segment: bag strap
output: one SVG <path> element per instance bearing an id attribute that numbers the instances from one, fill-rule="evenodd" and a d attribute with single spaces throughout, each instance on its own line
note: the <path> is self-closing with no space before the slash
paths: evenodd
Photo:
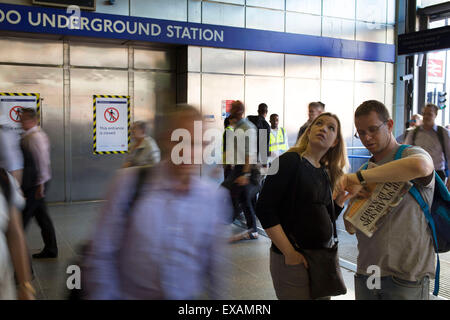
<path id="1" fill-rule="evenodd" d="M 129 215 L 132 214 L 133 210 L 132 210 L 137 200 L 140 196 L 142 192 L 142 187 L 146 179 L 150 174 L 152 169 L 150 168 L 152 167 L 140 167 L 138 170 L 136 180 L 134 191 L 132 195 L 129 199 L 127 206 L 123 212 L 124 214 L 128 214 L 128 218 L 130 217 Z"/>
<path id="2" fill-rule="evenodd" d="M 445 149 L 444 138 L 444 132 L 445 132 L 443 127 L 439 126 L 438 127 L 438 133 L 439 143 L 441 144 L 442 152 L 444 153 L 445 163 L 447 164 L 447 153 Z M 447 167 L 447 165 L 445 166 Z"/>
<path id="3" fill-rule="evenodd" d="M 425 201 L 423 197 L 417 188 L 413 185 L 410 189 L 409 192 L 416 201 L 417 201 L 423 212 L 432 232 L 434 249 L 437 256 L 437 260 L 435 280 L 433 295 L 437 296 L 439 291 L 439 283 L 440 267 L 440 263 L 438 251 L 438 244 L 435 224 L 428 205 Z M 403 151 L 407 148 L 412 146 L 408 145 L 401 145 L 395 155 L 395 160 L 401 159 Z M 435 180 L 438 176 L 434 170 Z"/>
<path id="4" fill-rule="evenodd" d="M 419 127 L 417 127 L 413 130 L 412 143 L 414 146 L 415 144 L 415 142 L 417 134 L 419 130 Z"/>
<path id="5" fill-rule="evenodd" d="M 329 184 L 329 191 L 331 202 L 331 218 L 333 226 L 333 236 L 334 244 L 337 245 L 338 243 L 337 228 L 336 223 L 335 204 L 334 206 L 333 194 L 331 186 L 331 180 L 327 172 L 325 171 L 324 173 Z"/>
<path id="6" fill-rule="evenodd" d="M 293 190 L 291 202 L 291 204 L 288 211 L 289 213 L 288 219 L 289 223 L 288 222 L 286 228 L 288 229 L 284 230 L 287 237 L 290 242 L 296 250 L 300 252 L 301 250 L 299 246 L 295 240 L 290 229 L 289 228 L 291 224 L 290 225 L 291 212 L 296 209 L 295 203 L 296 205 L 296 193 L 298 185 L 299 177 L 300 168 L 301 162 L 301 156 L 296 153 L 298 158 L 297 161 L 297 167 L 294 175 L 293 176 L 293 186 L 292 190 Z"/>
<path id="7" fill-rule="evenodd" d="M 123 240 L 122 243 L 125 243 L 128 232 L 130 228 L 135 205 L 142 192 L 143 186 L 146 179 L 151 173 L 151 167 L 139 167 L 136 178 L 135 183 L 134 191 L 122 213 L 125 219 L 123 236 L 122 237 Z"/>
<path id="8" fill-rule="evenodd" d="M 409 192 L 419 204 L 424 214 L 432 232 L 434 249 L 437 257 L 437 262 L 435 274 L 435 282 L 433 295 L 437 296 L 439 291 L 440 263 L 438 249 L 438 244 L 435 225 L 433 217 L 431 215 L 430 210 L 428 204 L 424 200 L 422 196 L 415 186 L 412 186 L 409 191 Z M 435 179 L 437 175 L 435 171 Z"/>

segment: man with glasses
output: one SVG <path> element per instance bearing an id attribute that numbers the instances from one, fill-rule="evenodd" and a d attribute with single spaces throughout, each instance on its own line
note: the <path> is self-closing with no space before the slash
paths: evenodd
<path id="1" fill-rule="evenodd" d="M 430 154 L 433 160 L 435 170 L 443 181 L 445 182 L 446 176 L 448 176 L 447 171 L 448 166 L 447 157 L 450 153 L 450 132 L 444 127 L 436 125 L 435 122 L 439 108 L 435 105 L 430 103 L 425 105 L 423 112 L 423 125 L 418 126 L 411 132 L 407 136 L 405 140 L 405 144 L 410 144 L 420 146 Z M 447 181 L 447 188 L 450 187 L 449 178 Z"/>
<path id="2" fill-rule="evenodd" d="M 431 233 L 429 232 L 426 219 L 420 206 L 410 194 L 406 193 L 396 207 L 378 221 L 378 228 L 371 238 L 356 230 L 358 245 L 357 273 L 355 275 L 355 296 L 357 300 L 401 300 L 405 299 L 424 300 L 429 300 L 429 280 L 435 273 L 434 264 L 435 258 Z M 394 160 L 395 155 L 400 146 L 392 135 L 394 123 L 383 103 L 371 99 L 361 104 L 355 112 L 355 125 L 362 143 L 373 155 L 370 161 L 375 163 L 377 167 L 344 175 L 337 181 L 337 189 L 348 192 L 347 199 L 357 196 L 362 197 L 370 196 L 363 186 L 369 183 L 402 182 L 411 180 L 422 195 L 429 206 L 431 206 L 435 181 L 433 161 L 428 153 L 419 147 L 411 147 L 404 150 L 401 159 Z M 374 285 L 373 267 L 380 271 L 379 285 Z M 350 227 L 346 225 L 348 232 L 353 233 Z"/>

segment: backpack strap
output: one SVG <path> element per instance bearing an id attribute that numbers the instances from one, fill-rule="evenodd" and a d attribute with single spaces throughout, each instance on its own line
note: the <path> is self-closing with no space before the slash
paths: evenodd
<path id="1" fill-rule="evenodd" d="M 150 175 L 151 167 L 147 167 L 143 166 L 145 167 L 139 167 L 137 174 L 135 185 L 134 192 L 130 198 L 128 204 L 123 213 L 128 215 L 128 219 L 130 214 L 132 214 L 133 210 L 132 210 L 137 200 L 140 196 L 142 192 L 142 187 L 147 177 Z"/>
<path id="2" fill-rule="evenodd" d="M 445 173 L 448 177 L 448 157 L 447 157 L 445 145 L 444 140 L 444 133 L 445 131 L 443 127 L 441 126 L 437 126 L 437 132 L 439 141 L 443 151 L 445 162 Z"/>
<path id="3" fill-rule="evenodd" d="M 415 145 L 415 142 L 416 138 L 419 128 L 420 127 L 416 127 L 413 131 L 412 142 L 413 145 Z"/>
<path id="4" fill-rule="evenodd" d="M 135 205 L 142 192 L 143 186 L 146 179 L 151 173 L 151 167 L 145 167 L 139 167 L 137 174 L 137 178 L 136 176 L 134 191 L 133 188 L 128 202 L 124 208 L 122 214 L 125 219 L 124 228 L 123 238 L 123 242 L 126 241 L 127 234 L 129 231 L 131 223 Z"/>
<path id="5" fill-rule="evenodd" d="M 437 262 L 435 274 L 435 283 L 434 288 L 433 295 L 437 296 L 439 291 L 440 264 L 440 261 L 438 251 L 438 242 L 437 240 L 435 224 L 430 212 L 430 209 L 428 205 L 424 200 L 422 196 L 415 186 L 412 186 L 409 191 L 409 192 L 419 204 L 424 214 L 432 232 L 434 249 L 437 257 Z M 435 171 L 435 179 L 437 175 Z"/>
<path id="6" fill-rule="evenodd" d="M 435 225 L 434 221 L 431 215 L 430 208 L 423 198 L 423 197 L 414 185 L 410 188 L 409 192 L 413 198 L 417 201 L 423 212 L 432 232 L 434 249 L 437 257 L 437 262 L 435 274 L 435 283 L 434 288 L 433 295 L 437 296 L 439 291 L 439 283 L 440 267 L 440 263 L 438 251 L 438 244 Z M 402 158 L 402 154 L 405 149 L 412 146 L 408 145 L 401 145 L 397 151 L 394 159 L 397 160 Z M 438 176 L 434 170 L 435 178 L 436 180 Z"/>

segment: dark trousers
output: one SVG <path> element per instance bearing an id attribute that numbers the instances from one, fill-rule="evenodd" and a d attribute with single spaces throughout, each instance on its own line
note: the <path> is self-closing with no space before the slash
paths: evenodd
<path id="1" fill-rule="evenodd" d="M 29 223 L 34 216 L 41 230 L 41 234 L 45 245 L 44 248 L 45 251 L 50 253 L 57 254 L 58 252 L 55 231 L 54 226 L 50 217 L 48 214 L 46 205 L 45 198 L 40 199 L 36 199 L 35 197 L 37 186 L 31 188 L 24 192 L 26 200 L 26 204 L 22 214 L 23 225 L 25 230 L 29 224 Z M 45 183 L 45 192 L 47 192 L 48 183 Z"/>
<path id="2" fill-rule="evenodd" d="M 229 177 L 233 170 L 233 166 L 231 165 L 223 165 L 224 175 L 224 180 L 227 180 L 228 176 Z"/>
<path id="3" fill-rule="evenodd" d="M 240 207 L 243 211 L 246 219 L 247 229 L 251 232 L 256 232 L 257 230 L 256 218 L 255 209 L 255 197 L 258 190 L 258 186 L 255 186 L 252 182 L 244 186 L 241 186 L 234 184 L 231 191 L 231 195 L 233 203 L 235 207 L 235 214 L 237 211 L 236 205 L 240 205 Z"/>

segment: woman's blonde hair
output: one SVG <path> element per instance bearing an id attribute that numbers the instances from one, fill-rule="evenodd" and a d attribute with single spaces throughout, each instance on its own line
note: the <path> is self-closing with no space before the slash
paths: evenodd
<path id="1" fill-rule="evenodd" d="M 296 143 L 294 147 L 290 148 L 287 152 L 296 152 L 302 157 L 307 148 L 309 141 L 309 134 L 313 125 L 321 118 L 325 116 L 333 117 L 336 121 L 338 125 L 336 139 L 338 140 L 337 144 L 329 149 L 321 159 L 320 162 L 327 170 L 331 181 L 331 185 L 333 189 L 338 178 L 346 172 L 349 166 L 347 156 L 345 142 L 343 138 L 341 124 L 339 118 L 334 114 L 327 112 L 319 115 L 310 125 Z"/>

